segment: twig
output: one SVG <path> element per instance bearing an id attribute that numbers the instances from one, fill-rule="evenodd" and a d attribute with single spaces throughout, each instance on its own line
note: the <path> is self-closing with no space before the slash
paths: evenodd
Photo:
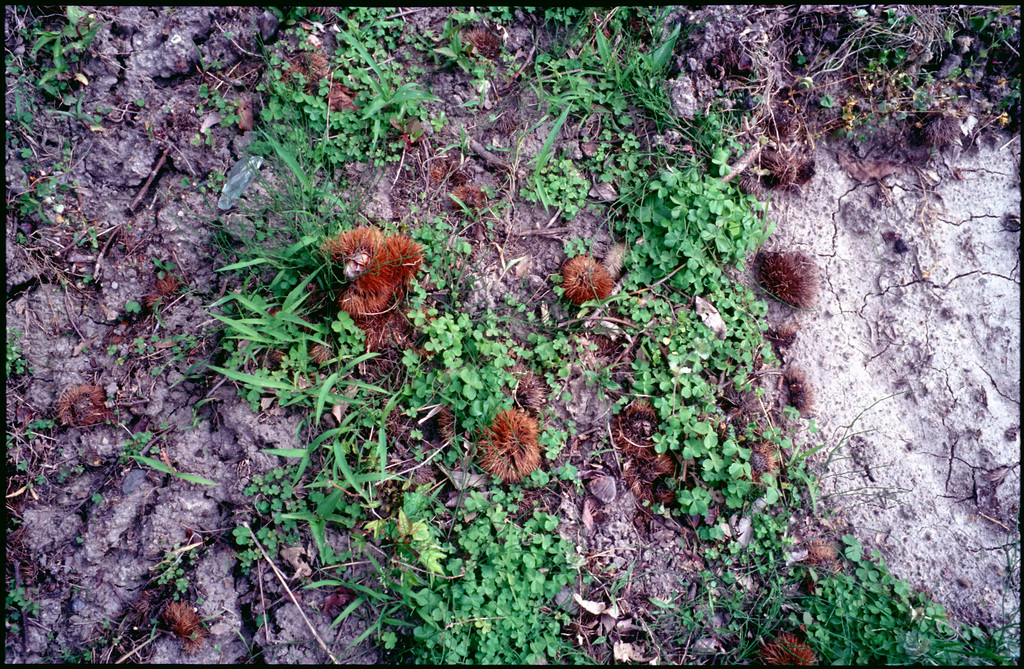
<path id="1" fill-rule="evenodd" d="M 142 199 L 144 197 L 156 175 L 162 168 L 165 163 L 171 147 L 169 145 L 164 151 L 156 166 L 144 184 L 142 188 L 129 206 L 129 211 L 133 213 Z"/>
<path id="2" fill-rule="evenodd" d="M 127 661 L 131 657 L 155 640 L 156 636 L 151 636 L 151 637 L 136 647 L 128 653 L 115 662 L 114 664 L 121 664 Z"/>
<path id="3" fill-rule="evenodd" d="M 684 264 L 678 267 L 670 273 L 661 279 L 654 283 L 649 286 L 640 289 L 630 294 L 636 295 L 646 291 L 651 290 L 656 287 L 660 285 L 668 280 L 675 274 L 688 265 Z"/>
<path id="4" fill-rule="evenodd" d="M 482 158 L 487 162 L 499 168 L 506 170 L 510 170 L 510 166 L 508 164 L 497 157 L 476 140 L 471 137 L 469 139 L 469 148 Z"/>
<path id="5" fill-rule="evenodd" d="M 93 276 L 95 281 L 99 279 L 102 266 L 102 261 L 114 238 L 115 238 L 117 230 L 122 224 L 118 224 L 111 232 L 98 257 L 94 266 Z"/>
<path id="6" fill-rule="evenodd" d="M 758 156 L 761 150 L 761 144 L 758 140 L 734 165 L 731 172 L 722 179 L 723 183 L 728 183 L 751 165 Z"/>
<path id="7" fill-rule="evenodd" d="M 421 7 L 410 9 L 387 17 L 383 20 L 391 20 L 412 14 L 415 14 L 428 8 L 426 7 Z"/>
<path id="8" fill-rule="evenodd" d="M 24 652 L 28 652 L 27 615 L 23 606 L 20 610 L 20 614 L 22 626 L 23 648 Z M 18 560 L 14 560 L 14 564 L 15 580 L 16 588 L 20 589 L 22 585 L 20 570 L 20 564 Z"/>
<path id="9" fill-rule="evenodd" d="M 262 580 L 262 566 L 260 562 L 258 572 L 260 592 L 261 601 L 263 609 L 263 627 L 265 631 L 265 636 L 268 646 L 270 645 L 269 632 L 269 625 L 267 619 L 267 615 L 268 611 L 264 594 Z"/>
<path id="10" fill-rule="evenodd" d="M 85 338 L 78 329 L 71 312 L 71 306 L 67 289 L 66 285 L 64 288 L 65 292 L 65 304 L 66 306 L 68 319 L 71 324 L 76 332 L 84 342 Z"/>
<path id="11" fill-rule="evenodd" d="M 338 660 L 332 654 L 308 619 L 288 585 L 284 577 L 270 558 L 265 551 L 247 522 L 242 522 L 243 526 L 248 530 L 255 544 L 274 572 L 294 605 L 295 605 L 304 621 L 307 625 L 318 643 L 331 660 L 333 664 L 339 664 Z"/>
<path id="12" fill-rule="evenodd" d="M 1019 133 L 1016 135 L 998 149 L 998 151 L 1001 151 L 1005 149 L 1016 140 L 1020 137 Z"/>
<path id="13" fill-rule="evenodd" d="M 979 512 L 979 515 L 984 518 L 998 525 L 1009 532 L 1011 530 L 1005 525 L 997 520 Z"/>
<path id="14" fill-rule="evenodd" d="M 573 229 L 567 226 L 568 227 L 548 228 L 543 228 L 514 231 L 510 234 L 518 236 L 551 236 L 570 231 Z"/>

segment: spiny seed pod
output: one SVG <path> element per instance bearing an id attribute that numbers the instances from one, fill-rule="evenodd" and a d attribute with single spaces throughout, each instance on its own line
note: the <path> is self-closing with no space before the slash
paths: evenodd
<path id="1" fill-rule="evenodd" d="M 106 396 L 104 391 L 101 387 L 94 385 L 79 385 L 68 390 L 61 396 L 56 405 L 58 418 L 63 425 L 71 427 L 84 427 L 100 423 L 110 417 L 110 413 L 105 404 Z"/>
<path id="2" fill-rule="evenodd" d="M 346 278 L 352 279 L 365 272 L 377 256 L 384 243 L 383 237 L 378 229 L 362 226 L 339 234 L 324 241 L 321 246 L 322 251 L 331 261 L 344 265 Z"/>
<path id="3" fill-rule="evenodd" d="M 615 243 L 605 257 L 602 264 L 613 281 L 618 280 L 622 269 L 626 251 L 626 246 L 622 243 Z"/>
<path id="4" fill-rule="evenodd" d="M 541 462 L 540 446 L 537 440 L 538 424 L 536 420 L 523 411 L 514 409 L 499 413 L 485 431 L 479 445 L 482 453 L 480 462 L 481 467 L 504 482 L 514 482 L 538 468 Z"/>
<path id="5" fill-rule="evenodd" d="M 671 458 L 665 454 L 655 454 L 651 448 L 650 453 L 642 456 L 638 454 L 629 457 L 623 467 L 623 479 L 626 485 L 638 500 L 650 502 L 661 501 L 665 498 L 663 487 L 659 485 L 661 478 L 673 474 L 674 464 Z"/>
<path id="6" fill-rule="evenodd" d="M 476 186 L 469 184 L 465 184 L 457 187 L 452 191 L 449 197 L 454 200 L 461 203 L 471 210 L 477 210 L 482 209 L 487 205 L 487 200 L 486 196 L 481 189 Z"/>
<path id="7" fill-rule="evenodd" d="M 521 364 L 517 364 L 509 370 L 517 378 L 517 384 L 514 391 L 514 397 L 516 404 L 535 416 L 546 406 L 548 393 L 547 386 L 540 377 Z"/>
<path id="8" fill-rule="evenodd" d="M 581 304 L 588 301 L 605 299 L 610 296 L 614 287 L 614 282 L 605 268 L 588 255 L 581 255 L 567 260 L 562 266 L 562 284 L 566 298 L 576 304 Z"/>
<path id="9" fill-rule="evenodd" d="M 413 278 L 421 265 L 423 257 L 421 246 L 402 234 L 385 239 L 378 230 L 364 226 L 340 234 L 324 241 L 322 251 L 334 262 L 343 263 L 345 276 L 352 281 L 338 298 L 338 307 L 355 317 L 383 314 L 392 304 L 396 296 Z"/>
<path id="10" fill-rule="evenodd" d="M 392 344 L 399 345 L 405 342 L 408 329 L 408 322 L 402 313 L 397 310 L 392 310 L 384 313 L 356 318 L 354 323 L 366 333 L 365 348 L 367 352 L 378 351 Z"/>
<path id="11" fill-rule="evenodd" d="M 783 377 L 789 393 L 789 405 L 797 409 L 802 416 L 808 416 L 813 409 L 814 401 L 814 397 L 813 392 L 809 385 L 803 372 L 796 368 L 790 367 Z"/>
<path id="12" fill-rule="evenodd" d="M 760 481 L 762 476 L 765 474 L 775 475 L 777 471 L 777 459 L 773 448 L 766 444 L 757 444 L 752 449 L 749 462 L 751 466 L 752 477 L 755 482 Z"/>
<path id="13" fill-rule="evenodd" d="M 498 119 L 495 124 L 495 128 L 498 133 L 504 135 L 509 135 L 519 128 L 519 117 L 517 112 L 512 109 L 506 109 Z"/>
<path id="14" fill-rule="evenodd" d="M 794 183 L 797 177 L 798 161 L 791 151 L 781 151 L 767 150 L 762 152 L 760 158 L 762 167 L 768 170 L 769 174 L 763 177 L 764 183 L 770 188 L 785 188 Z"/>
<path id="15" fill-rule="evenodd" d="M 801 252 L 760 252 L 754 259 L 757 267 L 762 288 L 775 298 L 796 309 L 809 309 L 814 306 L 818 289 L 818 271 L 813 261 Z"/>
<path id="16" fill-rule="evenodd" d="M 267 354 L 266 359 L 268 366 L 280 366 L 286 357 L 286 351 L 279 349 L 271 349 Z"/>
<path id="17" fill-rule="evenodd" d="M 154 308 L 159 300 L 165 302 L 181 287 L 181 282 L 175 277 L 168 275 L 161 279 L 157 278 L 153 291 L 144 296 L 144 302 L 148 308 Z"/>
<path id="18" fill-rule="evenodd" d="M 207 633 L 200 617 L 191 606 L 179 601 L 172 601 L 166 606 L 162 617 L 165 623 L 178 637 L 182 641 L 186 653 L 191 655 L 196 653 L 202 646 Z"/>
<path id="19" fill-rule="evenodd" d="M 812 648 L 791 633 L 780 633 L 771 643 L 764 643 L 757 653 L 763 663 L 773 665 L 793 665 L 808 666 L 817 664 L 817 658 Z"/>
<path id="20" fill-rule="evenodd" d="M 327 60 L 319 51 L 315 52 L 304 52 L 300 57 L 300 61 L 306 74 L 307 73 L 311 86 L 327 76 L 329 69 L 329 64 Z"/>
<path id="21" fill-rule="evenodd" d="M 501 53 L 502 41 L 498 36 L 483 28 L 477 28 L 469 31 L 465 34 L 466 40 L 472 44 L 478 54 L 486 58 L 491 59 L 497 58 Z"/>
<path id="22" fill-rule="evenodd" d="M 454 437 L 454 426 L 455 422 L 454 415 L 450 409 L 446 406 L 442 405 L 439 410 L 426 421 L 422 423 L 421 429 L 425 439 L 429 441 L 437 441 L 443 444 L 449 443 Z"/>
<path id="23" fill-rule="evenodd" d="M 657 430 L 659 422 L 657 413 L 648 402 L 641 400 L 636 400 L 622 411 L 615 419 L 612 430 L 616 445 L 622 453 L 631 455 L 652 452 L 653 437 Z"/>
<path id="24" fill-rule="evenodd" d="M 310 351 L 310 359 L 316 364 L 321 365 L 325 363 L 333 357 L 333 351 L 331 345 L 319 344 L 315 344 Z"/>
<path id="25" fill-rule="evenodd" d="M 419 270 L 424 259 L 422 246 L 404 235 L 393 235 L 385 241 L 384 254 L 382 261 L 395 284 L 403 287 L 408 286 Z"/>
<path id="26" fill-rule="evenodd" d="M 777 328 L 769 329 L 764 336 L 776 349 L 784 349 L 789 347 L 795 342 L 798 331 L 796 327 L 790 324 L 784 324 Z"/>
<path id="27" fill-rule="evenodd" d="M 923 144 L 936 149 L 942 149 L 955 143 L 961 135 L 960 125 L 956 118 L 939 114 L 926 121 L 920 133 Z"/>
<path id="28" fill-rule="evenodd" d="M 803 563 L 819 569 L 838 573 L 842 568 L 838 552 L 833 545 L 822 539 L 814 539 L 807 546 L 808 554 Z"/>

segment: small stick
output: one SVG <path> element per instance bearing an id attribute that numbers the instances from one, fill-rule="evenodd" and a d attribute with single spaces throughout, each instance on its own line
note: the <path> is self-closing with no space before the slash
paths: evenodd
<path id="1" fill-rule="evenodd" d="M 495 166 L 508 171 L 510 169 L 509 165 L 497 157 L 476 140 L 471 137 L 469 139 L 469 147 L 482 158 L 487 162 Z"/>
<path id="2" fill-rule="evenodd" d="M 758 156 L 761 150 L 761 143 L 759 141 L 738 160 L 732 168 L 732 171 L 722 179 L 724 183 L 728 183 L 751 165 Z"/>
<path id="3" fill-rule="evenodd" d="M 156 175 L 162 168 L 165 163 L 171 147 L 168 146 L 161 157 L 140 191 L 129 206 L 129 211 L 133 213 L 146 193 Z"/>
<path id="4" fill-rule="evenodd" d="M 118 660 L 113 664 L 121 664 L 127 661 L 131 657 L 137 653 L 156 639 L 153 635 L 152 637 L 143 642 Z"/>
<path id="5" fill-rule="evenodd" d="M 333 655 L 327 648 L 320 636 L 310 622 L 287 584 L 286 580 L 264 550 L 254 533 L 247 522 L 242 522 L 243 526 L 248 530 L 255 544 L 272 569 L 284 588 L 287 594 L 297 609 L 318 643 L 334 664 L 338 664 L 338 660 Z"/>
<path id="6" fill-rule="evenodd" d="M 1004 529 L 1010 531 L 1008 527 L 999 521 L 984 514 L 979 512 L 979 515 L 984 518 L 998 525 Z"/>
<path id="7" fill-rule="evenodd" d="M 102 261 L 113 240 L 116 236 L 117 230 L 121 224 L 119 224 L 113 228 L 96 261 L 93 273 L 94 281 L 99 279 L 102 266 Z"/>
<path id="8" fill-rule="evenodd" d="M 265 631 L 265 636 L 267 644 L 270 645 L 269 630 L 269 626 L 267 618 L 268 611 L 264 594 L 262 580 L 262 563 L 259 563 L 259 567 L 258 571 L 260 591 L 261 602 L 263 606 L 263 627 Z"/>
<path id="9" fill-rule="evenodd" d="M 572 227 L 559 227 L 557 228 L 544 228 L 521 230 L 514 231 L 510 234 L 518 236 L 528 236 L 532 235 L 537 236 L 553 236 L 565 232 L 572 231 Z"/>

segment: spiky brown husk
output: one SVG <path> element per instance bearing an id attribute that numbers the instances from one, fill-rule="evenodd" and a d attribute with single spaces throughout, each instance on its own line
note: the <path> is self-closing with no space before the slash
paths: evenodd
<path id="1" fill-rule="evenodd" d="M 379 351 L 393 344 L 401 346 L 407 342 L 409 329 L 408 319 L 398 310 L 392 310 L 383 313 L 355 318 L 355 324 L 366 333 L 365 350 L 369 352 Z"/>
<path id="2" fill-rule="evenodd" d="M 671 491 L 661 484 L 663 478 L 673 473 L 675 468 L 672 459 L 666 454 L 658 454 L 651 448 L 645 453 L 639 453 L 629 456 L 623 466 L 623 481 L 638 500 L 651 502 L 658 501 L 665 503 L 671 502 L 672 495 Z"/>
<path id="3" fill-rule="evenodd" d="M 465 184 L 454 188 L 451 193 L 450 197 L 459 201 L 471 210 L 478 210 L 483 208 L 487 205 L 487 200 L 486 196 L 481 189 L 474 185 L 469 184 Z"/>
<path id="4" fill-rule="evenodd" d="M 793 634 L 784 632 L 780 634 L 770 643 L 764 643 L 758 652 L 759 657 L 764 664 L 777 665 L 793 665 L 808 666 L 817 664 L 817 657 L 810 647 Z"/>
<path id="5" fill-rule="evenodd" d="M 796 368 L 790 368 L 784 375 L 784 380 L 789 392 L 789 405 L 797 409 L 802 416 L 806 416 L 810 414 L 813 408 L 814 402 L 814 397 L 813 392 L 809 385 L 803 372 Z"/>
<path id="6" fill-rule="evenodd" d="M 101 387 L 94 385 L 79 385 L 65 392 L 58 401 L 56 406 L 58 418 L 63 425 L 71 427 L 84 427 L 100 423 L 110 417 L 110 411 L 105 407 L 106 394 Z"/>
<path id="7" fill-rule="evenodd" d="M 360 267 L 360 272 L 376 257 L 383 244 L 383 237 L 379 230 L 366 226 L 361 226 L 326 239 L 321 246 L 323 252 L 331 261 L 342 264 L 355 261 Z M 357 255 L 366 255 L 366 260 L 355 260 Z"/>
<path id="8" fill-rule="evenodd" d="M 310 359 L 315 363 L 319 365 L 323 364 L 333 357 L 333 351 L 331 346 L 322 344 L 315 344 L 310 351 Z"/>
<path id="9" fill-rule="evenodd" d="M 165 608 L 162 617 L 165 623 L 182 641 L 187 654 L 195 654 L 202 646 L 207 634 L 200 617 L 189 605 L 179 601 L 172 601 Z"/>
<path id="10" fill-rule="evenodd" d="M 754 260 L 758 268 L 760 286 L 770 294 L 788 305 L 798 309 L 811 309 L 815 304 L 818 288 L 818 270 L 814 262 L 801 252 L 760 252 Z"/>
<path id="11" fill-rule="evenodd" d="M 356 318 L 382 314 L 395 302 L 401 299 L 401 293 L 418 271 L 422 263 L 423 257 L 421 246 L 404 235 L 396 235 L 385 239 L 378 230 L 364 226 L 340 234 L 326 240 L 321 247 L 324 254 L 333 262 L 343 264 L 345 275 L 352 281 L 338 297 L 339 308 Z"/>
<path id="12" fill-rule="evenodd" d="M 838 573 L 842 568 L 839 558 L 839 554 L 835 547 L 825 540 L 821 539 L 815 539 L 807 544 L 808 555 L 804 562 L 806 564 L 825 571 L 830 571 Z"/>
<path id="13" fill-rule="evenodd" d="M 926 121 L 920 133 L 922 141 L 925 145 L 940 150 L 955 143 L 958 138 L 962 135 L 959 122 L 954 117 L 938 114 Z"/>
<path id="14" fill-rule="evenodd" d="M 472 44 L 477 53 L 488 59 L 496 59 L 501 53 L 503 43 L 501 38 L 487 30 L 482 28 L 476 28 L 469 31 L 465 34 L 466 40 Z"/>
<path id="15" fill-rule="evenodd" d="M 538 422 L 524 411 L 514 409 L 499 413 L 488 427 L 479 443 L 481 467 L 504 482 L 514 482 L 538 468 L 541 462 L 540 446 L 537 440 Z"/>
<path id="16" fill-rule="evenodd" d="M 752 477 L 755 482 L 760 480 L 763 474 L 771 474 L 774 476 L 777 472 L 777 459 L 774 450 L 770 445 L 764 444 L 757 444 L 752 449 L 750 461 Z"/>
<path id="17" fill-rule="evenodd" d="M 547 386 L 539 376 L 520 363 L 508 370 L 517 377 L 517 383 L 514 393 L 514 398 L 517 405 L 535 416 L 546 406 L 548 393 Z"/>
<path id="18" fill-rule="evenodd" d="M 615 243 L 605 257 L 602 264 L 613 281 L 618 280 L 623 266 L 626 252 L 626 246 L 622 243 Z"/>
<path id="19" fill-rule="evenodd" d="M 614 288 L 614 282 L 605 268 L 588 255 L 581 255 L 567 260 L 562 266 L 562 284 L 566 298 L 576 304 L 581 304 L 587 301 L 598 299 L 604 299 L 610 296 Z"/>
<path id="20" fill-rule="evenodd" d="M 612 430 L 616 445 L 622 453 L 629 455 L 642 454 L 651 452 L 654 443 L 653 436 L 657 431 L 659 422 L 657 413 L 649 403 L 643 400 L 636 400 L 622 411 L 614 420 Z"/>
<path id="21" fill-rule="evenodd" d="M 422 246 L 405 235 L 393 235 L 386 240 L 382 262 L 395 285 L 405 287 L 409 284 L 421 267 L 424 258 Z"/>
<path id="22" fill-rule="evenodd" d="M 163 278 L 158 278 L 155 282 L 153 291 L 144 296 L 144 302 L 148 308 L 152 308 L 162 299 L 164 303 L 173 295 L 177 292 L 181 285 L 180 280 L 173 276 L 168 275 Z"/>
<path id="23" fill-rule="evenodd" d="M 785 349 L 792 345 L 795 341 L 799 330 L 794 326 L 790 324 L 784 324 L 777 328 L 769 329 L 764 335 L 766 340 L 778 349 Z"/>
<path id="24" fill-rule="evenodd" d="M 506 109 L 497 120 L 494 126 L 498 133 L 505 135 L 510 135 L 518 129 L 520 121 L 518 113 L 512 109 Z"/>

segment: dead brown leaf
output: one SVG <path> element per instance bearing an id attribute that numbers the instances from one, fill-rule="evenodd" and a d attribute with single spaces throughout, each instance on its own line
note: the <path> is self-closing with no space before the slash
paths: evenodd
<path id="1" fill-rule="evenodd" d="M 359 107 L 354 103 L 355 93 L 348 87 L 339 83 L 334 83 L 328 95 L 328 101 L 331 111 L 339 112 L 345 110 L 355 110 Z"/>
<path id="2" fill-rule="evenodd" d="M 304 549 L 299 546 L 291 546 L 293 547 L 281 548 L 280 553 L 281 557 L 289 563 L 295 571 L 294 578 L 299 579 L 312 575 L 312 570 L 306 562 L 302 559 L 305 555 Z"/>
<path id="3" fill-rule="evenodd" d="M 611 201 L 617 199 L 618 194 L 615 188 L 611 183 L 605 182 L 600 182 L 595 184 L 589 192 L 589 196 L 605 201 Z"/>
<path id="4" fill-rule="evenodd" d="M 695 296 L 695 301 L 697 314 L 705 325 L 715 333 L 718 339 L 723 340 L 727 337 L 727 327 L 718 310 L 711 304 L 699 296 Z"/>
<path id="5" fill-rule="evenodd" d="M 589 497 L 585 500 L 581 518 L 585 528 L 589 531 L 593 530 L 594 524 L 594 517 L 593 513 L 594 507 L 594 499 Z"/>
<path id="6" fill-rule="evenodd" d="M 239 129 L 242 133 L 253 130 L 254 126 L 253 121 L 252 100 L 248 97 L 243 95 L 238 101 L 239 120 L 238 124 Z"/>

